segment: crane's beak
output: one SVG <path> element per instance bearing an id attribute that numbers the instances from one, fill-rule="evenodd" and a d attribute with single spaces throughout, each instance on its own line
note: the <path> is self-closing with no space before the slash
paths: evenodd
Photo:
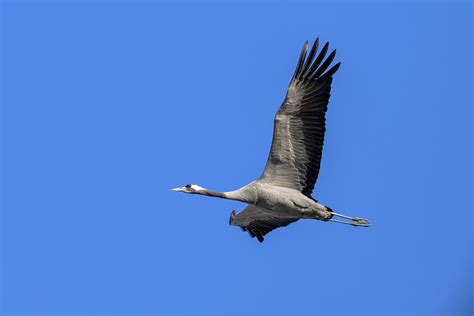
<path id="1" fill-rule="evenodd" d="M 178 192 L 182 192 L 183 191 L 183 187 L 178 187 L 180 188 L 176 188 L 170 189 L 173 191 Z"/>

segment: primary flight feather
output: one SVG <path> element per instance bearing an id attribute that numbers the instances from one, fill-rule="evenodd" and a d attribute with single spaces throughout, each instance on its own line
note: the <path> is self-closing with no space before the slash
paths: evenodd
<path id="1" fill-rule="evenodd" d="M 366 227 L 371 225 L 366 219 L 339 214 L 316 200 L 311 195 L 319 173 L 325 130 L 325 116 L 329 99 L 333 76 L 339 68 L 340 62 L 330 67 L 336 54 L 336 49 L 326 56 L 330 43 L 326 43 L 318 54 L 319 39 L 317 39 L 307 55 L 308 41 L 304 44 L 284 101 L 275 115 L 273 137 L 270 153 L 263 173 L 260 178 L 237 190 L 228 192 L 216 192 L 191 184 L 171 190 L 192 194 L 198 194 L 240 201 L 249 204 L 244 210 L 237 214 L 233 210 L 229 220 L 230 225 L 238 226 L 263 243 L 265 235 L 274 229 L 288 225 L 300 219 L 313 219 Z M 333 219 L 334 215 L 351 221 L 344 221 Z"/>

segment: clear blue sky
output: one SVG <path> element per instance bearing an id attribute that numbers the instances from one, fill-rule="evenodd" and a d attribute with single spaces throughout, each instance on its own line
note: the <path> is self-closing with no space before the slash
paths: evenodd
<path id="1" fill-rule="evenodd" d="M 473 3 L 434 2 L 396 3 L 353 2 L 287 3 L 277 2 L 218 4 L 90 1 L 65 4 L 58 1 L 40 3 L 8 1 L 2 5 L 3 206 L 2 211 L 2 312 L 6 315 L 159 315 L 163 314 L 248 315 L 271 314 L 291 315 L 422 314 L 467 315 L 472 314 L 473 108 Z M 261 176 L 271 141 L 274 113 L 282 102 L 302 44 L 318 36 L 329 41 L 342 65 L 334 81 L 327 119 L 328 128 L 320 176 L 314 195 L 336 211 L 369 218 L 375 225 L 369 229 L 305 220 L 271 233 L 262 245 L 227 222 L 231 209 L 244 209 L 241 203 L 173 193 L 170 188 L 193 182 L 213 190 L 233 190 Z"/>

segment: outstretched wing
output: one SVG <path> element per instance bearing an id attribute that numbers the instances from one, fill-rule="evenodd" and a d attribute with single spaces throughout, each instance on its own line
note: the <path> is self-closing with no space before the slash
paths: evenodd
<path id="1" fill-rule="evenodd" d="M 237 214 L 233 211 L 230 216 L 229 223 L 230 225 L 239 226 L 243 231 L 247 231 L 252 238 L 257 237 L 258 241 L 263 243 L 264 239 L 264 236 L 273 230 L 277 228 L 286 226 L 298 220 L 298 218 L 292 217 L 285 217 L 269 212 L 262 208 L 252 205 L 248 205 L 243 211 Z"/>
<path id="2" fill-rule="evenodd" d="M 329 99 L 333 74 L 338 70 L 340 63 L 335 64 L 332 68 L 326 71 L 335 57 L 336 49 L 324 60 L 328 47 L 327 42 L 315 59 L 318 48 L 319 39 L 316 40 L 307 58 L 305 58 L 308 46 L 307 41 L 302 50 L 296 69 L 289 86 L 285 100 L 275 116 L 273 138 L 271 149 L 264 172 L 259 181 L 278 186 L 295 189 L 310 197 L 319 173 L 325 130 L 325 115 Z"/>

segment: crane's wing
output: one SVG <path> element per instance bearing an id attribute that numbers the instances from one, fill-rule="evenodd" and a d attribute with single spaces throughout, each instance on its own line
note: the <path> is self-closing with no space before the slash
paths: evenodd
<path id="1" fill-rule="evenodd" d="M 316 40 L 307 58 L 305 59 L 308 45 L 307 41 L 302 50 L 296 69 L 289 86 L 285 100 L 275 116 L 273 138 L 271 149 L 263 174 L 258 181 L 267 183 L 277 186 L 296 189 L 310 198 L 319 173 L 325 130 L 325 115 L 329 99 L 333 74 L 338 70 L 340 63 L 327 70 L 335 56 L 336 49 L 324 60 L 328 47 L 327 42 L 315 59 L 318 48 L 319 39 Z"/>
<path id="2" fill-rule="evenodd" d="M 298 220 L 300 218 L 279 216 L 278 214 L 272 213 L 262 208 L 252 205 L 248 205 L 244 210 L 236 215 L 235 211 L 232 212 L 229 221 L 229 225 L 239 226 L 243 231 L 247 231 L 252 238 L 257 237 L 259 242 L 264 242 L 264 236 L 273 230 L 277 228 L 286 226 Z"/>

